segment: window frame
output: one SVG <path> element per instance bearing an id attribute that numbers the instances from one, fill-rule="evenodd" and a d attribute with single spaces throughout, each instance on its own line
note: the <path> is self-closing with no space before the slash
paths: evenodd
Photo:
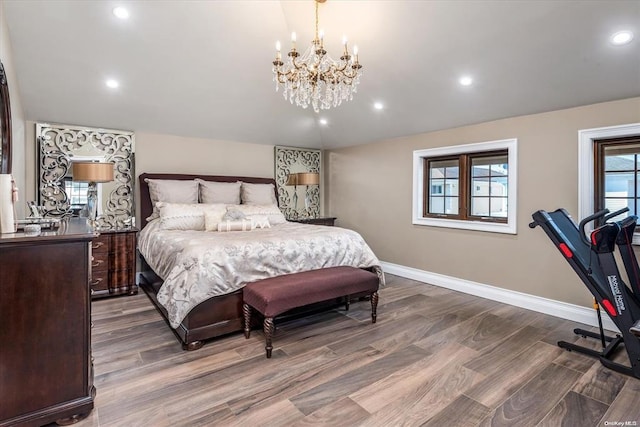
<path id="1" fill-rule="evenodd" d="M 594 213 L 595 209 L 595 150 L 596 140 L 615 138 L 622 138 L 640 135 L 640 123 L 633 123 L 624 125 L 578 130 L 578 220 Z M 640 231 L 635 233 L 633 240 L 634 245 L 640 245 Z M 586 231 L 590 232 L 594 227 L 592 222 L 585 226 Z"/>
<path id="2" fill-rule="evenodd" d="M 604 209 L 606 205 L 606 195 L 604 187 L 606 174 L 605 166 L 605 150 L 609 147 L 616 147 L 632 145 L 640 145 L 640 135 L 634 136 L 628 136 L 612 138 L 597 139 L 593 141 L 594 145 L 594 200 L 595 212 Z M 640 199 L 639 193 L 640 191 L 637 187 L 638 180 L 640 171 L 636 168 L 633 170 L 626 171 L 634 174 L 635 188 L 634 186 L 635 193 L 633 198 L 635 207 L 636 215 L 640 212 L 638 204 Z"/>
<path id="3" fill-rule="evenodd" d="M 517 234 L 517 138 L 501 140 L 419 150 L 413 151 L 413 193 L 412 224 L 417 225 L 453 228 L 510 234 Z M 463 216 L 447 214 L 425 214 L 429 196 L 428 187 L 425 178 L 428 173 L 428 162 L 441 159 L 458 157 L 462 156 L 466 159 L 479 155 L 489 155 L 493 152 L 500 152 L 507 151 L 509 170 L 507 178 L 507 188 L 508 212 L 506 218 L 483 218 L 472 216 Z M 461 166 L 459 178 L 459 188 L 465 185 L 464 198 L 459 197 L 459 203 L 463 202 L 466 207 L 470 200 L 466 200 L 470 195 L 470 167 L 465 167 L 464 174 Z"/>

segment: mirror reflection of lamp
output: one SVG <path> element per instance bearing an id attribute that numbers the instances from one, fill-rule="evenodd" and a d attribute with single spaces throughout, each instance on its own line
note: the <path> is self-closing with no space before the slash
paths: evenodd
<path id="1" fill-rule="evenodd" d="M 297 190 L 297 174 L 293 173 L 292 173 L 288 175 L 287 180 L 285 184 L 287 186 L 294 186 L 294 190 L 292 198 L 293 200 L 294 207 L 293 216 L 294 214 L 297 218 L 297 205 L 298 201 Z"/>
<path id="2" fill-rule="evenodd" d="M 97 187 L 97 183 L 102 183 L 109 182 L 114 180 L 114 163 L 102 162 L 78 161 L 72 163 L 72 168 L 73 180 L 79 182 L 88 182 L 87 201 L 87 209 L 89 217 L 89 224 L 92 228 L 96 227 L 97 204 L 98 200 Z"/>
<path id="3" fill-rule="evenodd" d="M 310 211 L 311 203 L 311 194 L 309 191 L 309 186 L 314 185 L 319 185 L 319 173 L 315 172 L 308 172 L 304 173 L 297 173 L 297 185 L 306 185 L 305 196 L 305 210 L 308 216 Z"/>

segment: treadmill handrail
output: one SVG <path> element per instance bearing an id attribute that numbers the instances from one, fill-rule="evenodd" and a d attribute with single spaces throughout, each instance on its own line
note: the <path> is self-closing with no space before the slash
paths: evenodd
<path id="1" fill-rule="evenodd" d="M 586 236 L 585 226 L 590 222 L 594 221 L 605 216 L 610 213 L 608 209 L 604 209 L 593 214 L 582 219 L 579 224 L 580 235 L 582 239 L 587 245 L 591 245 L 590 240 Z"/>

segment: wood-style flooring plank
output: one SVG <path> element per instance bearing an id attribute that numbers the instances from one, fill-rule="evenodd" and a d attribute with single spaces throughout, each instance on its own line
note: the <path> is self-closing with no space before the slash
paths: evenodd
<path id="1" fill-rule="evenodd" d="M 640 424 L 640 380 L 635 378 L 629 378 L 612 403 L 607 411 L 603 416 L 601 420 L 601 425 L 614 425 L 613 422 L 624 423 L 621 425 L 634 426 Z"/>
<path id="2" fill-rule="evenodd" d="M 606 368 L 599 363 L 592 365 L 585 375 L 580 378 L 573 387 L 573 391 L 609 405 L 614 401 L 627 381 L 633 381 L 633 379 Z"/>
<path id="3" fill-rule="evenodd" d="M 428 356 L 428 352 L 415 346 L 411 346 L 385 356 L 335 379 L 326 382 L 295 396 L 290 399 L 300 411 L 307 415 L 328 404 L 347 396 L 351 393 L 394 373 L 402 368 Z"/>
<path id="4" fill-rule="evenodd" d="M 401 408 L 400 401 L 409 406 L 420 400 L 431 391 L 427 384 L 433 383 L 434 378 L 440 376 L 441 372 L 451 365 L 460 365 L 474 357 L 477 352 L 459 344 L 453 343 L 429 357 L 424 358 L 378 381 L 356 391 L 350 395 L 351 399 L 371 413 L 377 412 L 386 406 L 390 406 Z"/>
<path id="5" fill-rule="evenodd" d="M 442 410 L 422 425 L 424 427 L 438 427 L 446 425 L 448 427 L 472 427 L 476 426 L 492 411 L 487 407 L 464 395 L 460 395 Z"/>
<path id="6" fill-rule="evenodd" d="M 551 427 L 564 426 L 568 427 L 577 426 L 596 426 L 608 408 L 606 404 L 597 401 L 580 394 L 570 391 L 551 411 L 538 425 L 538 427 Z"/>
<path id="7" fill-rule="evenodd" d="M 349 427 L 361 424 L 371 415 L 368 412 L 347 397 L 329 404 L 315 411 L 293 424 L 295 427 L 316 426 Z"/>
<path id="8" fill-rule="evenodd" d="M 559 365 L 551 364 L 508 398 L 504 403 L 497 408 L 487 421 L 493 426 L 533 426 L 540 422 L 564 397 L 571 387 L 580 376 L 578 372 L 571 370 Z"/>
<path id="9" fill-rule="evenodd" d="M 491 366 L 481 366 L 482 370 L 487 376 L 484 380 L 464 391 L 464 394 L 490 408 L 494 408 L 505 401 L 526 383 L 541 373 L 562 350 L 542 342 L 535 342 L 530 348 L 499 365 Z M 465 366 L 470 365 L 466 362 Z"/>

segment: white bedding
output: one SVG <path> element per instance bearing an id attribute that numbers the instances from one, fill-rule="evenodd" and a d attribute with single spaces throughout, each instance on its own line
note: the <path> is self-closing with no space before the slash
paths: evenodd
<path id="1" fill-rule="evenodd" d="M 241 288 L 247 283 L 270 277 L 321 268 L 347 265 L 362 268 L 373 267 L 380 277 L 380 286 L 384 286 L 384 277 L 379 261 L 364 240 L 357 232 L 337 227 L 309 225 L 289 222 L 267 228 L 248 231 L 222 232 L 160 230 L 159 220 L 153 220 L 140 232 L 138 247 L 147 262 L 164 282 L 157 295 L 158 302 L 167 309 L 169 321 L 173 328 L 177 327 L 192 308 L 208 298 L 226 294 Z"/>

